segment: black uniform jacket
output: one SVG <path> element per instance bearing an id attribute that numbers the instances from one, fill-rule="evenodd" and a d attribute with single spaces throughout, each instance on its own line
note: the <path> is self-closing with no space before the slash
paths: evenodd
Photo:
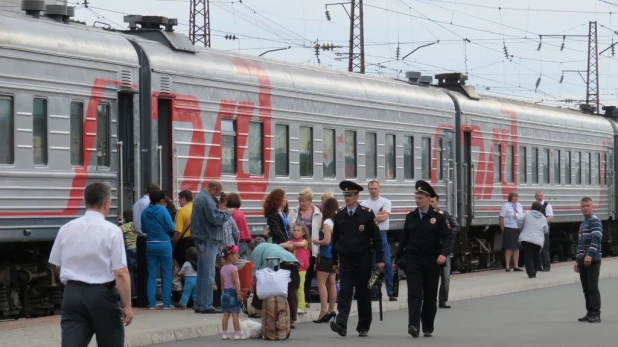
<path id="1" fill-rule="evenodd" d="M 438 257 L 438 255 L 449 256 L 452 250 L 455 234 L 447 222 L 445 214 L 441 214 L 436 210 L 431 207 L 421 221 L 418 208 L 417 209 L 407 214 L 404 226 L 403 235 L 397 257 L 399 259 L 432 256 Z"/>
<path id="2" fill-rule="evenodd" d="M 443 214 L 445 217 L 451 230 L 455 235 L 456 236 L 460 231 L 460 227 L 455 217 L 453 216 L 447 211 L 440 209 L 438 209 L 438 213 Z"/>
<path id="3" fill-rule="evenodd" d="M 347 207 L 340 208 L 335 217 L 332 238 L 332 254 L 333 264 L 337 264 L 340 255 L 348 258 L 352 258 L 356 256 L 363 256 L 369 253 L 370 249 L 376 250 L 376 263 L 382 263 L 384 255 L 380 230 L 376 221 L 374 212 L 370 209 L 359 204 L 352 216 L 348 215 Z"/>

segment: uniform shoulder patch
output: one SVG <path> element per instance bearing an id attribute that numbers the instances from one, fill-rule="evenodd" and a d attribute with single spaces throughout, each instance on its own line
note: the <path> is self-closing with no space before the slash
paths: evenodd
<path id="1" fill-rule="evenodd" d="M 440 213 L 438 214 L 444 214 L 444 211 L 442 210 L 437 211 Z"/>
<path id="2" fill-rule="evenodd" d="M 346 207 L 345 206 L 340 208 L 339 208 L 337 212 L 339 212 L 343 211 Z"/>

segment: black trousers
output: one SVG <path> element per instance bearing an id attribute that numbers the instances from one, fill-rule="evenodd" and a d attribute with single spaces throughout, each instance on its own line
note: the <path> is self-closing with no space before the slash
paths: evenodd
<path id="1" fill-rule="evenodd" d="M 148 307 L 147 289 L 148 271 L 147 265 L 146 248 L 147 243 L 145 236 L 138 236 L 136 246 L 137 244 L 137 267 L 135 284 L 136 288 L 137 296 L 137 300 L 134 306 L 143 307 Z"/>
<path id="2" fill-rule="evenodd" d="M 521 242 L 524 252 L 525 268 L 527 273 L 529 277 L 536 277 L 537 270 L 541 268 L 541 246 L 525 241 Z"/>
<path id="3" fill-rule="evenodd" d="M 545 233 L 544 245 L 542 249 L 541 259 L 542 263 L 542 267 L 544 271 L 549 271 L 551 267 L 550 246 L 550 235 L 548 232 L 546 235 Z"/>
<path id="4" fill-rule="evenodd" d="M 306 270 L 305 281 L 304 285 L 305 299 L 306 303 L 310 303 L 311 301 L 311 283 L 313 278 L 315 277 L 316 271 L 314 271 L 315 266 L 316 262 L 316 257 L 312 256 L 310 258 L 310 265 L 308 269 Z"/>
<path id="5" fill-rule="evenodd" d="M 338 299 L 336 323 L 347 329 L 347 323 L 351 307 L 353 296 L 355 290 L 356 295 L 358 314 L 359 318 L 356 330 L 359 332 L 364 331 L 368 332 L 372 321 L 372 314 L 370 289 L 367 288 L 371 274 L 371 268 L 372 254 L 368 253 L 359 257 L 351 258 L 347 258 L 341 255 L 339 261 L 340 290 L 338 295 Z"/>
<path id="6" fill-rule="evenodd" d="M 441 266 L 437 264 L 438 255 L 412 258 L 405 259 L 407 281 L 408 285 L 408 309 L 409 319 L 408 326 L 413 326 L 420 331 L 420 325 L 422 321 L 422 331 L 430 333 L 434 332 L 434 324 L 437 308 L 436 304 L 438 293 L 438 288 Z"/>
<path id="7" fill-rule="evenodd" d="M 124 347 L 124 327 L 122 321 L 122 311 L 120 305 L 120 297 L 115 287 L 100 284 L 94 285 L 78 282 L 70 282 L 65 286 L 62 304 L 61 325 L 62 347 L 86 347 L 90 344 L 92 337 L 96 335 L 97 345 L 103 347 Z"/>
<path id="8" fill-rule="evenodd" d="M 600 292 L 598 286 L 601 263 L 601 260 L 593 261 L 591 265 L 587 267 L 584 264 L 582 259 L 578 264 L 580 279 L 585 298 L 586 309 L 589 316 L 600 316 L 601 300 Z"/>

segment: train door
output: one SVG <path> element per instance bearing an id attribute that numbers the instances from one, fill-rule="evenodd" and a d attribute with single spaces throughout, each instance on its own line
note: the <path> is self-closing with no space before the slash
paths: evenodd
<path id="1" fill-rule="evenodd" d="M 119 182 L 118 187 L 118 214 L 120 218 L 124 210 L 130 208 L 135 201 L 136 196 L 135 191 L 138 188 L 135 183 L 136 151 L 134 144 L 134 112 L 133 94 L 129 93 L 118 93 L 118 135 L 117 139 L 118 159 L 118 178 Z"/>
<path id="2" fill-rule="evenodd" d="M 446 186 L 446 190 L 445 209 L 455 216 L 457 215 L 456 206 L 457 208 L 457 195 L 455 179 L 455 166 L 453 146 L 454 132 L 450 130 L 445 130 L 441 140 L 441 151 L 442 153 L 441 158 L 444 181 Z"/>
<path id="3" fill-rule="evenodd" d="M 463 159 L 463 184 L 464 214 L 462 220 L 462 224 L 469 227 L 474 216 L 474 189 L 473 185 L 474 181 L 474 166 L 472 160 L 472 131 L 463 131 L 464 138 Z"/>
<path id="4" fill-rule="evenodd" d="M 173 157 L 174 149 L 172 139 L 172 132 L 173 128 L 172 123 L 172 100 L 170 99 L 159 98 L 157 103 L 158 111 L 158 121 L 157 125 L 158 131 L 158 144 L 156 148 L 157 157 L 156 158 L 158 171 L 157 175 L 159 184 L 161 188 L 171 199 L 175 201 L 175 194 L 173 182 Z"/>

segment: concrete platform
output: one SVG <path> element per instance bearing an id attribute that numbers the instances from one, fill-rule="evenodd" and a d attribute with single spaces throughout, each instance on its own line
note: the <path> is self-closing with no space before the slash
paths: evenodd
<path id="1" fill-rule="evenodd" d="M 539 272 L 536 279 L 529 279 L 525 272 L 489 271 L 451 276 L 450 301 L 455 309 L 458 301 L 506 294 L 575 283 L 579 283 L 579 277 L 572 269 L 572 262 L 553 264 L 551 272 Z M 134 321 L 126 330 L 126 343 L 127 347 L 146 346 L 219 334 L 221 315 L 196 314 L 191 310 L 155 310 L 137 309 Z M 60 318 L 56 316 L 43 318 L 0 323 L 0 346 L 49 347 L 60 346 Z M 601 278 L 618 278 L 618 258 L 605 258 L 601 267 Z M 400 297 L 398 302 L 383 302 L 384 312 L 407 308 L 406 295 L 406 283 L 402 281 L 400 287 Z M 317 303 L 313 303 L 305 316 L 299 316 L 299 323 L 311 321 L 318 318 L 319 310 Z M 378 305 L 374 302 L 373 307 L 374 312 L 378 312 Z M 356 315 L 356 308 L 353 304 L 352 315 Z M 241 319 L 247 319 L 246 315 L 242 315 Z M 94 340 L 91 346 L 97 346 Z"/>

